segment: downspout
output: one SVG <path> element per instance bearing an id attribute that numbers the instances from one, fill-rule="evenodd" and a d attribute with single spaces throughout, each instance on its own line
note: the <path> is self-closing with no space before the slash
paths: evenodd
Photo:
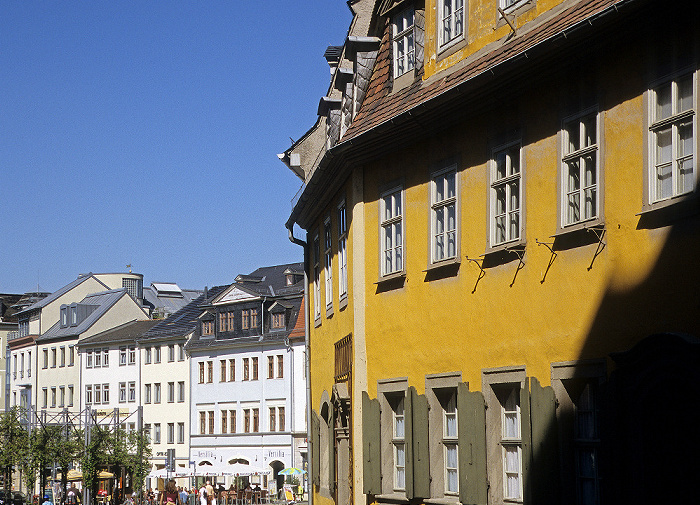
<path id="1" fill-rule="evenodd" d="M 286 226 L 288 230 L 288 237 L 291 242 L 302 247 L 304 252 L 304 297 L 305 335 L 305 346 L 304 344 L 305 356 L 304 363 L 306 378 L 305 382 L 306 390 L 306 427 L 307 449 L 307 487 L 308 505 L 314 505 L 314 499 L 313 486 L 310 473 L 312 467 L 311 460 L 311 433 L 312 403 L 310 381 L 310 320 L 309 297 L 309 282 L 308 278 L 309 260 L 309 256 L 308 243 L 295 237 L 293 233 L 293 223 L 287 222 Z"/>

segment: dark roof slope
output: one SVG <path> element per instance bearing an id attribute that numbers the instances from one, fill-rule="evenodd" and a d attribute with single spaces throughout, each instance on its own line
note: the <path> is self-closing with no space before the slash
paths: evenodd
<path id="1" fill-rule="evenodd" d="M 144 320 L 138 321 L 134 320 L 123 324 L 114 328 L 104 331 L 84 339 L 80 342 L 81 346 L 95 344 L 99 344 L 123 342 L 132 342 L 140 338 L 142 335 L 159 322 L 158 320 Z"/>
<path id="2" fill-rule="evenodd" d="M 211 301 L 229 286 L 215 286 L 207 291 L 176 312 L 166 319 L 160 321 L 141 336 L 140 340 L 150 340 L 161 339 L 171 337 L 180 337 L 191 333 L 197 326 L 198 321 L 204 307 L 209 305 Z"/>

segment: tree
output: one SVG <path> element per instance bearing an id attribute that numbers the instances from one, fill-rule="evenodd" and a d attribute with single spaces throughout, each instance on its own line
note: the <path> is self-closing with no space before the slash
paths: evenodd
<path id="1" fill-rule="evenodd" d="M 10 482 L 13 469 L 17 468 L 23 471 L 25 475 L 30 474 L 29 467 L 29 439 L 28 432 L 22 424 L 22 419 L 24 412 L 20 407 L 14 406 L 7 412 L 0 414 L 0 466 L 5 477 L 5 490 L 9 491 Z"/>

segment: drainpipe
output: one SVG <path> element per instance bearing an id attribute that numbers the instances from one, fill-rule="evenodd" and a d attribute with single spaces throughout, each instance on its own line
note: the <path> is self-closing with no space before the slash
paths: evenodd
<path id="1" fill-rule="evenodd" d="M 311 425 L 312 403 L 310 381 L 310 320 L 309 297 L 309 283 L 308 279 L 309 257 L 310 257 L 308 243 L 295 237 L 293 233 L 293 223 L 288 223 L 285 225 L 288 230 L 288 237 L 291 242 L 302 247 L 304 252 L 304 300 L 305 322 L 305 362 L 304 364 L 306 376 L 306 413 L 307 457 L 307 485 L 308 505 L 314 505 L 314 497 L 310 471 L 312 467 L 311 460 Z"/>

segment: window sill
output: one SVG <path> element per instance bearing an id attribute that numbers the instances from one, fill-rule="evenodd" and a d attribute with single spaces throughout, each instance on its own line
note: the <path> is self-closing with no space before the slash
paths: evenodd
<path id="1" fill-rule="evenodd" d="M 597 218 L 585 221 L 584 221 L 571 225 L 565 226 L 567 227 L 558 228 L 554 235 L 550 236 L 554 238 L 583 230 L 597 229 L 604 228 L 605 224 L 604 220 L 601 218 Z"/>
<path id="2" fill-rule="evenodd" d="M 429 264 L 424 272 L 429 272 L 456 265 L 460 265 L 461 261 L 458 255 L 454 257 Z"/>

